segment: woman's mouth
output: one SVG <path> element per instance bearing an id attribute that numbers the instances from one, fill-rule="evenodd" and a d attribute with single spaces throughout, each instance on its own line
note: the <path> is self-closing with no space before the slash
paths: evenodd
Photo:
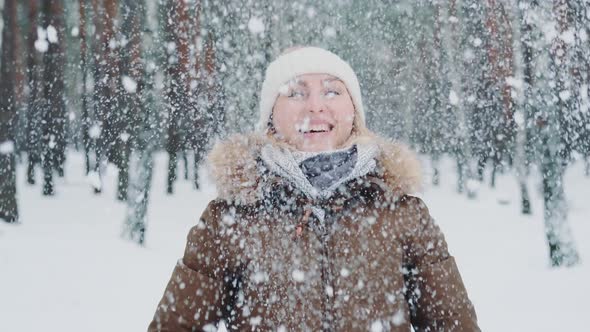
<path id="1" fill-rule="evenodd" d="M 331 133 L 335 126 L 332 124 L 326 121 L 311 120 L 310 118 L 305 118 L 301 124 L 297 126 L 297 130 L 302 134 L 305 139 L 310 139 L 323 138 Z"/>
<path id="2" fill-rule="evenodd" d="M 305 130 L 300 131 L 304 134 L 305 134 L 326 133 L 332 131 L 333 127 L 332 125 L 328 124 L 319 124 L 315 125 L 311 125 Z"/>
<path id="3" fill-rule="evenodd" d="M 307 126 L 307 128 L 301 128 L 299 131 L 304 135 L 302 136 L 306 139 L 320 139 L 324 138 L 329 135 L 332 131 L 334 127 L 333 125 L 327 123 L 323 123 L 321 124 L 315 124 Z"/>

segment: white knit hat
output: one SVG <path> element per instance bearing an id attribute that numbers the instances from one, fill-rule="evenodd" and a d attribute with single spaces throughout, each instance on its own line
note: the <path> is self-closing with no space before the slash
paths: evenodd
<path id="1" fill-rule="evenodd" d="M 277 96 L 278 97 L 280 87 L 289 81 L 300 75 L 316 73 L 321 74 L 328 74 L 338 78 L 344 82 L 354 104 L 357 118 L 355 122 L 365 127 L 365 118 L 361 95 L 360 86 L 356 75 L 348 63 L 335 54 L 322 48 L 314 47 L 302 47 L 281 55 L 269 64 L 265 74 L 265 78 L 262 87 L 260 97 L 260 115 L 257 130 L 263 133 L 268 129 L 268 125 Z"/>

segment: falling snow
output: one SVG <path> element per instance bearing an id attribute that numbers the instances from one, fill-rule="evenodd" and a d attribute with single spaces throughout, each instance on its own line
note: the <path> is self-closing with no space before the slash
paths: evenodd
<path id="1" fill-rule="evenodd" d="M 47 40 L 47 31 L 41 27 L 37 27 L 37 38 L 34 43 L 34 46 L 37 51 L 43 53 L 47 51 L 49 47 L 49 44 Z"/>
<path id="2" fill-rule="evenodd" d="M 52 25 L 48 25 L 47 30 L 47 40 L 51 43 L 56 44 L 54 43 L 58 43 L 58 33 L 56 29 Z"/>
<path id="3" fill-rule="evenodd" d="M 292 275 L 293 280 L 297 282 L 303 282 L 305 279 L 305 274 L 303 271 L 299 270 L 293 270 Z"/>
<path id="4" fill-rule="evenodd" d="M 376 321 L 372 323 L 370 329 L 371 332 L 382 332 L 384 330 L 383 323 L 382 325 L 381 321 Z"/>
<path id="5" fill-rule="evenodd" d="M 137 89 L 137 82 L 132 78 L 128 76 L 122 76 L 122 83 L 125 90 L 129 93 L 136 93 Z"/>
<path id="6" fill-rule="evenodd" d="M 260 34 L 264 32 L 265 31 L 265 27 L 264 23 L 262 19 L 254 16 L 249 19 L 248 24 L 248 28 L 251 33 L 256 34 Z"/>
<path id="7" fill-rule="evenodd" d="M 459 98 L 456 92 L 451 90 L 449 94 L 449 101 L 451 105 L 455 105 L 455 106 L 459 104 Z"/>
<path id="8" fill-rule="evenodd" d="M 6 155 L 14 152 L 14 147 L 15 149 L 14 142 L 12 141 L 5 141 L 0 143 L 0 154 Z"/>
<path id="9" fill-rule="evenodd" d="M 470 314 L 448 315 L 474 306 L 482 330 L 544 331 L 583 331 L 590 270 L 581 263 L 590 255 L 587 202 L 590 174 L 590 19 L 587 0 L 557 1 L 282 1 L 100 1 L 80 7 L 76 2 L 34 7 L 30 1 L 2 0 L 0 84 L 0 253 L 0 271 L 20 271 L 0 277 L 0 312 L 11 313 L 0 321 L 0 330 L 77 330 L 91 320 L 93 331 L 108 330 L 115 320 L 119 330 L 144 330 L 152 317 L 186 325 L 205 331 L 231 331 L 236 316 L 248 330 L 360 330 L 381 331 L 418 329 L 413 311 L 460 326 Z M 290 107 L 288 126 L 278 127 L 280 107 L 274 105 L 271 119 L 258 119 L 260 91 L 269 62 L 291 47 L 312 45 L 333 51 L 349 64 L 360 84 L 364 117 L 371 133 L 365 134 L 356 102 L 354 112 L 339 118 L 339 111 L 355 102 L 348 72 L 339 84 L 323 82 L 319 100 L 297 76 L 273 88 Z M 329 133 L 349 135 L 320 154 L 292 150 L 267 138 L 286 139 L 283 127 L 301 136 Z M 320 191 L 310 180 L 319 174 L 338 184 L 329 190 Z M 266 133 L 253 132 L 258 121 L 271 124 Z M 340 75 L 329 62 L 325 73 Z M 321 104 L 317 113 L 309 107 L 312 100 Z M 489 280 L 503 270 L 501 283 Z M 63 323 L 63 313 L 68 311 L 70 323 Z M 359 164 L 371 169 L 359 175 Z M 110 319 L 93 319 L 94 312 Z"/>

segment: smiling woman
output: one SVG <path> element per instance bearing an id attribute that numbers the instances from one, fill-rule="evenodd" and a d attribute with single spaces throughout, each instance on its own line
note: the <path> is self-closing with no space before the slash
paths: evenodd
<path id="1" fill-rule="evenodd" d="M 331 75 L 323 74 L 305 74 L 297 77 L 281 87 L 273 109 L 272 120 L 272 128 L 278 137 L 285 140 L 291 145 L 302 151 L 308 151 L 313 152 L 331 150 L 343 146 L 352 134 L 354 115 L 354 105 L 344 82 Z"/>
<path id="2" fill-rule="evenodd" d="M 215 146 L 208 157 L 210 171 L 216 182 L 219 198 L 211 202 L 189 234 L 185 252 L 175 269 L 149 327 L 149 331 L 193 331 L 214 328 L 224 320 L 229 330 L 316 331 L 408 331 L 413 327 L 415 331 L 479 331 L 474 309 L 468 297 L 453 257 L 449 254 L 444 237 L 421 200 L 411 195 L 420 185 L 420 166 L 415 155 L 402 145 L 378 137 L 366 128 L 360 86 L 352 68 L 335 54 L 321 48 L 299 47 L 282 54 L 267 69 L 260 97 L 260 115 L 257 132 L 233 137 Z"/>

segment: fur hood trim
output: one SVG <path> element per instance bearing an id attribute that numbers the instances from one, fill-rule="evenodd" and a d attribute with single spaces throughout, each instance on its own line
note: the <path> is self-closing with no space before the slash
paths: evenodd
<path id="1" fill-rule="evenodd" d="M 261 148 L 267 144 L 280 144 L 261 134 L 251 133 L 234 135 L 223 141 L 217 142 L 207 157 L 207 162 L 210 175 L 217 187 L 219 198 L 239 204 L 255 204 L 262 196 L 261 173 L 257 164 Z M 412 194 L 422 189 L 422 173 L 421 166 L 416 154 L 405 145 L 398 142 L 388 140 L 373 134 L 355 137 L 350 144 L 376 144 L 380 150 L 376 159 L 377 167 L 381 170 L 379 177 L 385 184 L 387 188 L 397 195 Z"/>

